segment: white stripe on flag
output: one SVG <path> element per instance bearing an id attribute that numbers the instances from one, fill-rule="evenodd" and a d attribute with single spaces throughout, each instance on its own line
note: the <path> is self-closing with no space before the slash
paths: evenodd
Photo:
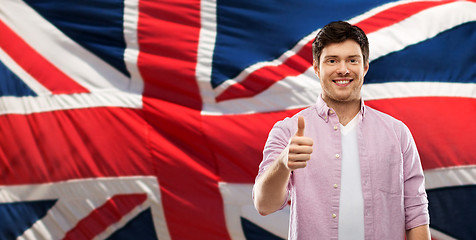
<path id="1" fill-rule="evenodd" d="M 111 91 L 107 91 L 90 93 L 70 94 L 45 95 L 34 97 L 15 97 L 9 96 L 0 98 L 0 115 L 7 114 L 25 114 L 63 110 L 78 109 L 92 107 L 115 107 L 138 108 L 142 108 L 142 95 L 133 93 L 122 92 L 115 90 Z"/>
<path id="2" fill-rule="evenodd" d="M 468 165 L 464 166 L 460 166 L 444 168 L 434 169 L 424 171 L 425 179 L 425 185 L 426 189 L 434 189 L 439 188 L 460 186 L 469 185 L 476 185 L 476 165 Z"/>

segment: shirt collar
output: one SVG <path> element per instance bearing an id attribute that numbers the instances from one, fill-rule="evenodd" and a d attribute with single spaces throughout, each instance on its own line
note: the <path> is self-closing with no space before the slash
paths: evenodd
<path id="1" fill-rule="evenodd" d="M 334 110 L 333 110 L 327 106 L 322 97 L 322 95 L 319 95 L 318 100 L 317 98 L 316 109 L 318 114 L 324 121 L 328 122 L 330 115 L 335 114 Z M 363 119 L 365 115 L 365 106 L 363 98 L 361 98 L 361 108 L 359 112 L 359 113 Z"/>

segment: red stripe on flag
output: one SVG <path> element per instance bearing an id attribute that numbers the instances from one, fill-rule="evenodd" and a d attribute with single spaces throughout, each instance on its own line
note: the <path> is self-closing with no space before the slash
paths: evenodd
<path id="1" fill-rule="evenodd" d="M 76 226 L 65 234 L 64 240 L 87 239 L 92 239 L 107 229 L 111 225 L 122 219 L 125 215 L 144 202 L 147 198 L 147 194 L 122 194 L 114 196 L 101 206 L 95 209 L 87 216 L 78 222 Z"/>
<path id="2" fill-rule="evenodd" d="M 145 82 L 145 86 L 143 96 L 156 98 L 175 103 L 195 109 L 200 110 L 202 106 L 201 98 L 195 76 L 198 42 L 200 30 L 200 1 L 193 0 L 191 1 L 140 1 L 139 6 L 139 11 L 138 36 L 140 48 L 140 52 L 138 58 L 138 64 L 142 77 Z"/>
<path id="3" fill-rule="evenodd" d="M 474 159 L 476 159 L 476 151 L 474 151 L 474 133 L 476 133 L 476 126 L 473 121 L 476 116 L 476 99 L 472 98 L 446 97 L 419 97 L 417 98 L 405 98 L 391 99 L 367 101 L 366 104 L 377 109 L 387 113 L 403 121 L 411 130 L 419 151 L 423 167 L 426 170 L 438 168 L 470 165 L 474 165 Z"/>
<path id="4" fill-rule="evenodd" d="M 88 90 L 73 80 L 41 55 L 7 26 L 4 22 L 0 20 L 0 47 L 22 68 L 27 72 L 41 84 L 53 93 L 57 94 L 80 93 L 85 93 L 89 92 Z M 61 85 L 57 83 L 61 81 Z"/>
<path id="5" fill-rule="evenodd" d="M 151 150 L 154 161 L 154 167 L 160 183 L 161 198 L 169 232 L 172 239 L 194 239 L 223 240 L 230 239 L 226 226 L 222 197 L 218 188 L 217 165 L 202 127 L 200 111 L 156 99 L 144 98 L 144 111 L 151 127 L 149 149 Z M 217 138 L 222 136 L 213 136 Z"/>
<path id="6" fill-rule="evenodd" d="M 143 108 L 144 116 L 150 125 L 150 141 L 148 145 L 154 161 L 154 167 L 160 183 L 162 201 L 169 232 L 172 239 L 196 239 L 225 240 L 230 238 L 226 226 L 223 203 L 218 187 L 216 172 L 216 165 L 207 144 L 207 140 L 202 132 L 201 117 L 202 100 L 195 75 L 200 28 L 200 15 L 201 1 L 197 0 L 179 1 L 139 1 L 139 12 L 138 35 L 140 51 L 138 58 L 138 66 L 145 83 L 143 98 Z"/>
<path id="7" fill-rule="evenodd" d="M 2 175 L 1 185 L 31 184 L 62 181 L 83 178 L 155 175 L 154 162 L 147 147 L 148 128 L 140 110 L 121 108 L 91 108 L 39 113 L 27 115 L 0 115 L 0 131 L 3 135 L 0 139 L 0 157 L 0 167 Z"/>
<path id="8" fill-rule="evenodd" d="M 303 73 L 312 66 L 313 57 L 312 56 L 312 43 L 315 39 L 312 39 L 295 54 L 291 56 L 282 63 L 276 66 L 267 65 L 254 71 L 248 75 L 245 79 L 230 86 L 215 98 L 217 102 L 233 99 L 249 97 L 255 96 L 268 88 L 275 83 L 289 76 L 297 76 Z M 454 0 L 449 1 L 432 1 L 410 2 L 387 9 L 356 24 L 360 27 L 368 34 L 397 23 L 417 13 L 429 8 L 453 2 Z"/>

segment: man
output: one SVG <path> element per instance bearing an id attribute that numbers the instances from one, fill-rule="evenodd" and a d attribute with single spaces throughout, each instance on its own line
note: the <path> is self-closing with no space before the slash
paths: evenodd
<path id="1" fill-rule="evenodd" d="M 423 173 L 418 153 L 409 129 L 400 121 L 365 105 L 361 97 L 361 89 L 365 75 L 369 68 L 369 50 L 367 37 L 361 29 L 348 23 L 339 21 L 328 24 L 318 33 L 313 44 L 313 67 L 319 79 L 323 90 L 316 104 L 300 112 L 292 117 L 276 123 L 270 133 L 263 152 L 263 158 L 253 190 L 254 204 L 260 214 L 266 215 L 284 207 L 287 203 L 290 195 L 291 205 L 289 239 L 404 239 L 406 234 L 407 239 L 430 239 L 429 226 L 428 203 L 425 190 Z"/>

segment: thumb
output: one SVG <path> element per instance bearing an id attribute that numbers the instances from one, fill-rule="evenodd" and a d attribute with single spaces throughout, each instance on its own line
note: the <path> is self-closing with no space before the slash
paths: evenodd
<path id="1" fill-rule="evenodd" d="M 303 116 L 299 116 L 298 119 L 298 129 L 296 133 L 296 136 L 304 136 L 305 121 L 304 120 Z"/>

